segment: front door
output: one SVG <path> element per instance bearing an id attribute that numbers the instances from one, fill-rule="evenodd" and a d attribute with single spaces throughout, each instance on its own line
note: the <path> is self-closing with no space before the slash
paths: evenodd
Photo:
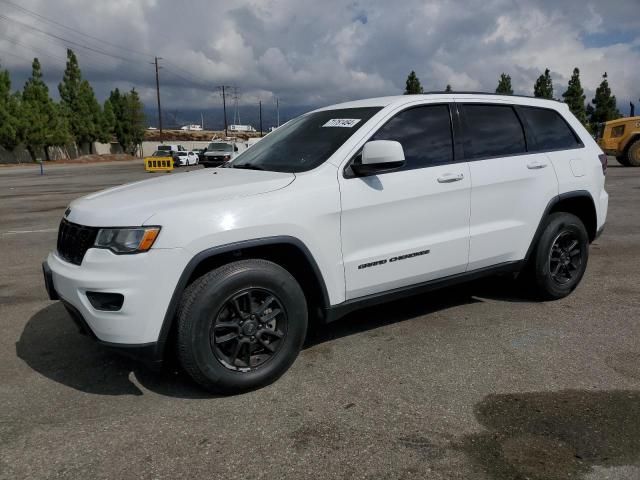
<path id="1" fill-rule="evenodd" d="M 367 177 L 354 177 L 348 168 L 339 174 L 342 208 L 341 223 L 342 245 L 346 285 L 346 298 L 351 299 L 394 289 L 464 272 L 468 261 L 469 238 L 470 178 L 468 163 L 454 161 L 451 118 L 448 104 L 430 104 L 410 108 L 395 115 L 374 134 L 371 140 L 397 140 L 403 147 L 407 164 L 400 170 Z"/>

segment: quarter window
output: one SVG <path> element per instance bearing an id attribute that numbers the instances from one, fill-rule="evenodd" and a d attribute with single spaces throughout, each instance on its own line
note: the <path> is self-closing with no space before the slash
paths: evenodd
<path id="1" fill-rule="evenodd" d="M 376 132 L 370 140 L 394 140 L 399 142 L 403 148 L 406 162 L 403 170 L 414 169 L 453 162 L 453 145 L 449 107 L 445 105 L 429 105 L 409 109 L 398 114 Z"/>
<path id="2" fill-rule="evenodd" d="M 526 144 L 522 126 L 512 106 L 501 105 L 465 104 L 463 108 L 466 121 L 467 139 L 465 146 L 465 157 L 470 158 L 500 157 L 526 152 Z"/>
<path id="3" fill-rule="evenodd" d="M 582 144 L 577 138 L 564 119 L 556 111 L 549 109 L 530 107 L 521 107 L 521 111 L 527 123 L 528 129 L 535 139 L 535 146 L 529 150 L 539 151 L 578 148 Z"/>

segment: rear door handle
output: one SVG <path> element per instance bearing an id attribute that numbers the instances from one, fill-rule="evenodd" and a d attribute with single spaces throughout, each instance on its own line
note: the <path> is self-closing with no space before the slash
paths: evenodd
<path id="1" fill-rule="evenodd" d="M 546 168 L 548 164 L 537 161 L 533 161 L 535 162 L 528 163 L 527 166 L 528 169 L 541 169 Z"/>
<path id="2" fill-rule="evenodd" d="M 462 180 L 464 177 L 463 173 L 457 174 L 450 173 L 446 173 L 436 179 L 440 183 L 450 183 Z"/>

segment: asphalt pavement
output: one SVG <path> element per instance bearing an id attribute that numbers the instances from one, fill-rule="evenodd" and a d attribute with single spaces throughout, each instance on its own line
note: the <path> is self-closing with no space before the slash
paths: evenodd
<path id="1" fill-rule="evenodd" d="M 215 397 L 201 390 L 178 370 L 156 373 L 105 350 L 79 335 L 60 303 L 48 301 L 41 276 L 41 261 L 55 246 L 57 225 L 69 201 L 86 193 L 154 175 L 144 172 L 140 162 L 47 167 L 44 177 L 34 168 L 0 168 L 0 478 L 271 479 L 333 478 L 358 479 L 639 479 L 640 471 L 640 169 L 622 168 L 613 161 L 606 179 L 611 203 L 605 233 L 591 247 L 588 269 L 580 287 L 566 299 L 553 302 L 537 302 L 506 278 L 485 280 L 357 312 L 322 329 L 307 345 L 289 372 L 271 386 L 239 396 Z"/>

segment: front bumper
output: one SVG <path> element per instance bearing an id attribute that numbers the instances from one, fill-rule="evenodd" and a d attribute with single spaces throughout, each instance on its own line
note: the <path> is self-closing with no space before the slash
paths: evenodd
<path id="1" fill-rule="evenodd" d="M 188 261 L 183 249 L 153 249 L 145 253 L 133 255 L 117 255 L 105 249 L 88 249 L 81 266 L 74 265 L 63 260 L 54 252 L 50 253 L 43 265 L 45 284 L 51 300 L 60 299 L 82 331 L 108 347 L 121 349 L 124 353 L 136 354 L 142 352 L 148 357 L 161 354 L 157 344 L 165 315 L 179 278 Z M 86 295 L 87 291 L 124 294 L 123 306 L 117 311 L 107 311 L 94 308 Z"/>

